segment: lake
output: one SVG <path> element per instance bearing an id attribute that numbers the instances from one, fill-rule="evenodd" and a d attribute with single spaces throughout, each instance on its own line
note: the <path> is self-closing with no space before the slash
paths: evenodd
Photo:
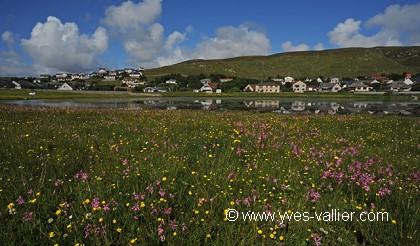
<path id="1" fill-rule="evenodd" d="M 404 115 L 420 117 L 420 102 L 416 100 L 408 101 L 389 101 L 373 100 L 367 99 L 347 98 L 343 99 L 339 98 L 215 98 L 201 97 L 194 98 L 184 97 L 162 98 L 150 97 L 148 98 L 119 98 L 97 99 L 65 99 L 61 100 L 41 99 L 13 100 L 0 101 L 0 103 L 29 106 L 66 107 L 96 107 L 105 108 L 146 109 L 173 110 L 180 109 L 205 110 L 236 110 L 266 112 L 275 112 L 283 114 L 365 114 Z"/>

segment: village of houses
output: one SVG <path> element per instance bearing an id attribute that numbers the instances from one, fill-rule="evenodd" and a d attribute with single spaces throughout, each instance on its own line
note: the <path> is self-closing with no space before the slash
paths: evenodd
<path id="1" fill-rule="evenodd" d="M 407 92 L 412 90 L 413 85 L 418 85 L 420 82 L 420 76 L 412 77 L 408 73 L 403 80 L 394 81 L 379 75 L 372 74 L 370 75 L 364 75 L 363 79 L 345 80 L 341 80 L 337 77 L 331 77 L 327 82 L 319 78 L 315 79 L 295 80 L 295 78 L 288 76 L 284 78 L 275 78 L 268 82 L 249 84 L 240 89 L 246 92 L 269 93 L 279 93 L 283 91 L 282 88 L 287 88 L 295 93 L 316 92 L 330 92 L 334 93 L 342 91 L 365 93 L 379 94 L 387 92 Z M 169 79 L 159 85 L 149 86 L 143 75 L 145 70 L 144 68 L 135 69 L 131 68 L 127 68 L 119 70 L 107 70 L 104 68 L 99 68 L 98 72 L 73 74 L 63 73 L 58 73 L 54 75 L 41 75 L 31 81 L 25 80 L 14 81 L 0 79 L 0 88 L 8 87 L 18 89 L 54 89 L 66 91 L 87 89 L 85 88 L 73 88 L 71 81 L 88 81 L 94 78 L 104 81 L 120 81 L 120 85 L 113 86 L 112 90 L 132 91 L 141 86 L 143 92 L 148 93 L 158 92 L 161 93 L 172 91 L 173 86 L 178 84 L 176 79 Z M 219 84 L 228 83 L 234 79 L 230 78 L 221 78 L 216 81 L 209 79 L 201 79 L 200 88 L 191 88 L 192 91 L 199 93 L 222 93 Z"/>

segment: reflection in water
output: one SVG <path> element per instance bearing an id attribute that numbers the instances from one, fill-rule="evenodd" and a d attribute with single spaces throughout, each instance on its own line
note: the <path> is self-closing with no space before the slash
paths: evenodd
<path id="1" fill-rule="evenodd" d="M 295 99 L 291 98 L 283 99 L 213 99 L 203 98 L 199 99 L 185 98 L 148 98 L 144 99 L 112 99 L 84 100 L 80 99 L 71 101 L 65 100 L 60 101 L 36 99 L 26 100 L 4 101 L 0 103 L 36 106 L 69 107 L 98 107 L 117 108 L 174 110 L 178 109 L 229 110 L 251 110 L 263 112 L 275 112 L 283 114 L 384 114 L 407 115 L 420 116 L 420 102 L 364 101 L 351 101 L 348 99 Z"/>

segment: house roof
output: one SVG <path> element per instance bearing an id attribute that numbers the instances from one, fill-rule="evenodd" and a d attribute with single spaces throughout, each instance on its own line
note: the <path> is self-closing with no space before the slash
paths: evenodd
<path id="1" fill-rule="evenodd" d="M 272 82 L 264 82 L 266 83 L 260 83 L 256 85 L 258 86 L 278 86 L 280 85 Z"/>
<path id="2" fill-rule="evenodd" d="M 318 86 L 322 89 L 330 89 L 334 87 L 334 86 L 339 84 L 334 83 L 322 83 Z"/>
<path id="3" fill-rule="evenodd" d="M 247 87 L 250 87 L 255 90 L 256 86 L 256 84 L 248 84 Z"/>
<path id="4" fill-rule="evenodd" d="M 364 87 L 368 87 L 369 86 L 360 81 L 359 81 L 357 82 L 356 82 L 352 84 L 349 85 L 348 88 Z"/>

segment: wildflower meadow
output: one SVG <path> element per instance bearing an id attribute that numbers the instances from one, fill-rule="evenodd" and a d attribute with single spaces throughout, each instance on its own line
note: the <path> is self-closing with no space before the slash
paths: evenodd
<path id="1" fill-rule="evenodd" d="M 361 244 L 386 245 L 417 245 L 420 241 L 420 119 L 394 116 L 352 115 L 281 115 L 273 113 L 226 111 L 162 110 L 139 110 L 80 108 L 25 107 L 1 105 L 0 113 L 0 241 L 6 245 L 240 245 L 353 245 Z M 339 220 L 331 220 L 332 214 L 313 218 L 295 217 L 291 219 L 272 218 L 271 214 L 321 213 L 323 211 L 340 211 Z M 345 219 L 345 211 L 366 215 L 369 220 Z M 262 213 L 266 217 L 244 218 L 243 213 Z M 233 211 L 239 216 L 235 220 L 226 215 Z M 377 220 L 385 212 L 388 217 Z"/>

